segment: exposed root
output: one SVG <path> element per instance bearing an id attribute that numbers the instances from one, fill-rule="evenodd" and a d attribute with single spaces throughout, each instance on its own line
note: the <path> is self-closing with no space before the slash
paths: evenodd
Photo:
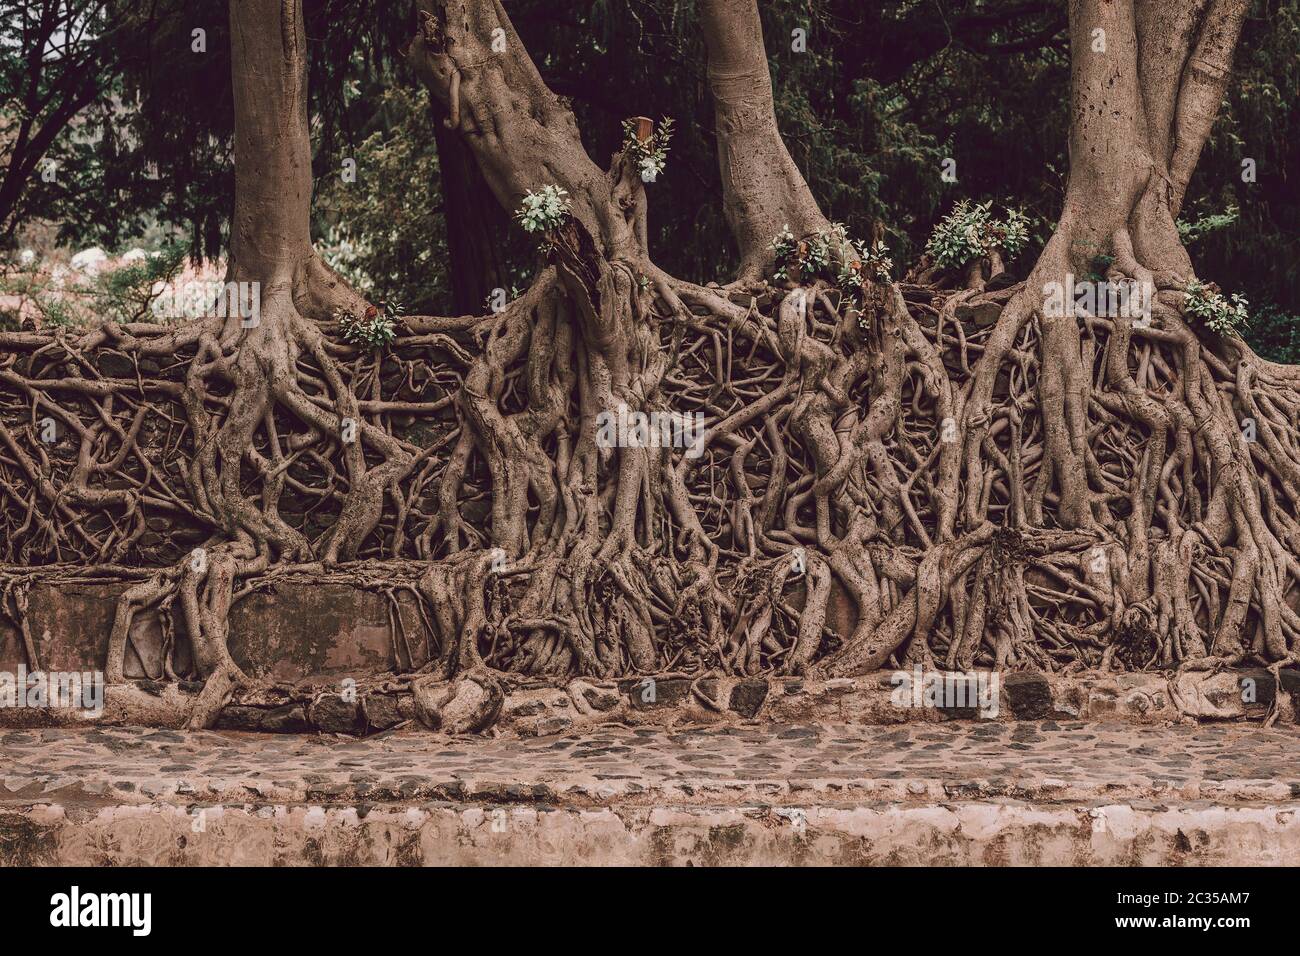
<path id="1" fill-rule="evenodd" d="M 171 607 L 200 677 L 215 681 L 197 721 L 246 678 L 228 657 L 225 619 L 239 581 L 279 562 L 364 556 L 432 558 L 418 584 L 437 657 L 425 669 L 442 680 L 482 668 L 560 678 L 666 672 L 855 674 L 917 657 L 951 666 L 1172 668 L 1200 661 L 1267 662 L 1292 654 L 1300 622 L 1289 604 L 1297 575 L 1294 505 L 1300 452 L 1293 441 L 1300 405 L 1292 374 L 1244 355 L 1234 374 L 1187 329 L 1171 300 L 1150 328 L 1091 317 L 1082 330 L 1091 369 L 1081 443 L 1088 509 L 1065 512 L 1041 416 L 1038 373 L 1046 354 L 1036 317 L 1020 318 L 1013 301 L 991 327 L 965 327 L 942 295 L 922 300 L 917 288 L 886 289 L 859 308 L 819 289 L 777 290 L 772 315 L 685 283 L 674 288 L 680 315 L 630 281 L 636 270 L 615 265 L 573 306 L 575 265 L 549 270 L 505 312 L 434 333 L 437 319 L 416 319 L 389 355 L 354 356 L 317 330 L 286 336 L 283 357 L 236 370 L 215 328 L 185 337 L 194 351 L 182 386 L 163 404 L 169 380 L 108 379 L 82 357 L 86 343 L 29 333 L 5 364 L 28 419 L 6 414 L 3 468 L 10 561 L 181 554 L 123 592 L 111 636 L 107 676 L 118 683 L 133 616 L 145 608 Z M 631 411 L 700 411 L 707 425 L 689 450 L 641 434 L 641 447 L 609 446 L 597 433 L 598 395 Z M 112 350 L 137 362 L 182 336 L 152 328 L 120 332 Z M 432 423 L 457 406 L 465 411 L 418 446 L 395 427 L 393 412 Z M 30 419 L 45 410 L 67 426 L 53 449 L 40 444 Z M 415 400 L 385 398 L 384 381 L 403 389 L 420 377 L 443 386 Z M 165 514 L 178 534 L 148 542 L 132 528 Z M 457 374 L 430 366 L 429 352 L 466 357 Z M 1234 420 L 1252 413 L 1260 441 L 1245 443 Z M 21 620 L 22 587 L 9 583 L 5 607 Z M 978 387 L 998 358 L 997 384 L 983 405 Z M 356 443 L 342 440 L 342 422 L 355 414 Z M 206 535 L 201 545 L 180 551 L 191 528 Z M 488 522 L 465 516 L 490 499 Z"/>

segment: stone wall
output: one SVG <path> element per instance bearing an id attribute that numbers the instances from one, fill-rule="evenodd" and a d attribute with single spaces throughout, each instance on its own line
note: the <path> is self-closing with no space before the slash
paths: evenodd
<path id="1" fill-rule="evenodd" d="M 578 732 L 614 721 L 634 726 L 708 725 L 749 722 L 853 722 L 879 724 L 956 720 L 1118 720 L 1154 725 L 1191 717 L 1263 720 L 1278 697 L 1278 682 L 1268 670 L 1255 670 L 1179 676 L 1176 700 L 1167 675 L 1155 672 L 1055 675 L 1032 672 L 957 675 L 947 678 L 948 687 L 969 684 L 955 703 L 919 707 L 898 705 L 891 671 L 857 678 L 816 681 L 795 678 L 651 676 L 610 681 L 580 680 L 561 687 L 541 681 L 519 681 L 508 693 L 494 732 L 530 736 Z M 311 580 L 298 577 L 267 584 L 235 605 L 231 615 L 231 651 L 240 666 L 261 680 L 259 688 L 239 692 L 218 720 L 217 728 L 267 732 L 380 733 L 415 719 L 408 673 L 426 662 L 430 652 L 419 608 L 399 576 L 389 594 L 330 579 Z M 103 669 L 116 598 L 125 584 L 79 579 L 69 582 L 34 581 L 29 591 L 28 621 L 43 669 L 88 672 Z M 127 657 L 127 675 L 136 681 L 128 688 L 109 687 L 100 722 L 183 727 L 199 685 L 162 680 L 167 637 L 162 616 L 157 610 L 137 616 Z M 0 707 L 0 726 L 26 726 L 81 722 L 80 712 Z M 18 628 L 0 618 L 0 671 L 14 672 L 25 659 Z M 1281 671 L 1281 719 L 1292 721 L 1291 695 L 1300 693 L 1300 671 Z M 974 705 L 979 681 L 999 681 L 992 713 L 981 714 Z M 177 638 L 177 664 L 185 663 L 184 636 Z"/>
<path id="2" fill-rule="evenodd" d="M 392 596 L 327 579 L 315 582 L 298 580 L 266 585 L 235 604 L 230 614 L 230 647 L 233 658 L 251 675 L 285 683 L 327 675 L 365 675 L 419 667 L 429 658 L 424 628 L 414 597 L 408 591 L 396 590 Z M 28 624 L 44 670 L 96 670 L 104 667 L 117 597 L 127 584 L 89 580 L 47 581 L 36 579 L 29 590 Z M 126 656 L 126 672 L 128 677 L 162 679 L 166 636 L 159 611 L 153 608 L 136 615 Z M 0 670 L 14 671 L 25 659 L 21 637 L 13 622 L 0 617 Z M 187 643 L 182 636 L 176 643 L 178 670 L 188 663 Z"/>

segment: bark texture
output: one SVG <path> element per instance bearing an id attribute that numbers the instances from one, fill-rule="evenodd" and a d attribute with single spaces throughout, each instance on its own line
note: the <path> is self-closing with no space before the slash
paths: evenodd
<path id="1" fill-rule="evenodd" d="M 774 110 L 772 84 L 756 0 L 701 0 L 700 13 L 708 57 L 707 75 L 714 108 L 725 217 L 740 249 L 742 278 L 759 278 L 772 264 L 771 239 L 786 226 L 799 238 L 824 230 L 828 224 L 779 133 Z"/>

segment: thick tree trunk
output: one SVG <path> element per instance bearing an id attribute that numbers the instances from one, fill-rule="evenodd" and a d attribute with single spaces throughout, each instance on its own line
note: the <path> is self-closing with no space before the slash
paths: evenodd
<path id="1" fill-rule="evenodd" d="M 798 238 L 826 229 L 827 222 L 778 131 L 773 102 L 772 84 L 756 0 L 702 0 L 700 12 L 708 56 L 707 76 L 714 104 L 719 166 L 723 188 L 724 213 L 740 251 L 742 277 L 756 279 L 770 269 L 773 254 L 768 245 L 786 225 Z"/>
<path id="2" fill-rule="evenodd" d="M 461 314 L 480 313 L 492 290 L 509 288 L 502 252 L 502 242 L 510 225 L 507 217 L 485 182 L 472 154 L 457 133 L 445 126 L 446 111 L 436 106 L 433 112 L 448 253 L 447 272 L 451 287 L 454 311 Z"/>
<path id="3" fill-rule="evenodd" d="M 408 52 L 424 83 L 447 111 L 451 128 L 459 133 L 477 161 L 486 182 L 504 209 L 513 212 L 524 194 L 550 184 L 565 189 L 573 203 L 573 216 L 596 242 L 599 253 L 606 257 L 637 255 L 639 247 L 634 228 L 613 194 L 612 180 L 595 165 L 584 150 L 574 115 L 546 86 L 499 0 L 424 0 L 420 5 L 421 26 Z"/>
<path id="4" fill-rule="evenodd" d="M 231 278 L 259 283 L 268 300 L 287 292 L 299 312 L 317 320 L 329 319 L 338 308 L 361 313 L 367 305 L 317 257 L 310 237 L 310 212 L 313 185 L 307 111 L 307 48 L 301 3 L 296 0 L 231 0 L 232 83 L 235 111 L 235 195 L 230 244 Z"/>
<path id="5" fill-rule="evenodd" d="M 231 254 L 241 272 L 267 282 L 292 283 L 311 254 L 309 223 L 312 191 L 311 150 L 308 132 L 306 85 L 307 55 L 301 9 L 297 3 L 282 4 L 276 0 L 232 0 L 230 7 L 233 94 L 235 114 L 235 196 L 231 230 Z"/>
<path id="6" fill-rule="evenodd" d="M 1174 224 L 1177 211 L 1228 76 L 1246 0 L 1185 0 L 1181 4 L 1076 0 L 1070 6 L 1072 61 L 1070 177 L 1060 222 L 1024 287 L 1007 305 L 984 347 L 964 404 L 965 530 L 970 534 L 988 521 L 988 482 L 1008 482 L 1018 524 L 1087 531 L 1102 543 L 1086 577 L 1107 596 L 1110 634 L 1149 633 L 1159 659 L 1192 667 L 1207 659 L 1280 658 L 1300 633 L 1300 621 L 1282 600 L 1297 575 L 1295 522 L 1275 509 L 1276 481 L 1294 494 L 1295 454 L 1275 440 L 1246 440 L 1237 418 L 1261 415 L 1260 392 L 1284 407 L 1293 407 L 1296 372 L 1259 361 L 1239 338 L 1193 328 L 1183 313 L 1184 292 L 1195 276 Z M 991 437 L 1010 420 L 1002 399 L 1011 352 L 1035 341 L 1041 458 L 1032 486 L 1023 488 Z M 1073 307 L 1076 283 L 1106 261 L 1111 282 L 1135 282 L 1150 291 L 1152 319 L 1105 311 L 1084 315 Z M 1018 585 L 999 577 L 992 592 L 981 580 L 991 567 L 972 579 L 965 641 L 951 645 L 949 664 L 969 665 L 982 639 L 987 603 L 1023 607 Z M 1208 591 L 1190 556 L 1205 552 L 1231 555 L 1231 578 Z M 877 664 L 887 644 L 862 639 L 828 662 L 829 669 Z M 1140 452 L 1112 457 L 1111 430 L 1122 422 L 1126 432 L 1144 435 Z M 1266 435 L 1295 423 L 1264 412 Z M 1049 309 L 1053 290 L 1064 290 L 1071 307 Z M 1131 476 L 1117 483 L 1117 472 L 1131 468 Z"/>

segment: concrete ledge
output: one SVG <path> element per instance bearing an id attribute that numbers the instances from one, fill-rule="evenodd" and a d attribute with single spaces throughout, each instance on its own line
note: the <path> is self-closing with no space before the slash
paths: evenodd
<path id="1" fill-rule="evenodd" d="M 1190 718 L 1171 696 L 1169 677 L 1158 673 L 1084 673 L 1061 675 L 1026 672 L 949 675 L 950 686 L 995 680 L 999 688 L 988 713 L 973 706 L 900 704 L 893 674 L 887 672 L 856 678 L 829 679 L 734 677 L 691 679 L 675 675 L 607 681 L 578 680 L 563 686 L 519 681 L 507 695 L 494 733 L 526 737 L 584 732 L 615 723 L 630 727 L 739 726 L 754 723 L 855 723 L 877 725 L 971 721 L 1061 720 L 1118 721 L 1154 727 Z M 387 731 L 415 720 L 409 675 L 359 675 L 355 677 L 319 677 L 292 684 L 276 684 L 239 694 L 218 718 L 217 729 L 270 733 L 334 733 L 363 736 Z M 139 681 L 106 689 L 104 712 L 92 718 L 77 710 L 0 707 L 0 727 L 128 725 L 183 728 L 200 685 Z M 1280 723 L 1295 723 L 1292 695 L 1300 690 L 1300 671 L 1281 671 L 1281 685 L 1264 669 L 1204 674 L 1190 673 L 1178 677 L 1179 695 L 1192 714 L 1209 720 L 1263 720 L 1277 701 Z"/>
<path id="2" fill-rule="evenodd" d="M 1239 726 L 1145 728 L 1043 722 L 1004 724 L 717 728 L 680 731 L 610 728 L 596 734 L 558 738 L 445 738 L 402 732 L 364 740 L 135 729 L 10 731 L 0 735 L 0 865 L 608 864 L 1275 865 L 1300 863 L 1300 772 L 1295 765 L 1298 731 Z"/>
<path id="3" fill-rule="evenodd" d="M 731 807 L 561 808 L 440 804 L 370 807 L 250 805 L 207 807 L 202 818 L 176 805 L 112 806 L 73 815 L 64 806 L 44 804 L 18 810 L 0 810 L 0 865 L 151 866 L 222 865 L 776 865 L 1081 866 L 1294 865 L 1300 858 L 1300 821 L 1294 805 L 1220 806 L 1209 805 L 1139 806 L 1111 803 L 1043 807 L 1017 802 L 958 803 L 837 807 L 799 805 Z"/>

